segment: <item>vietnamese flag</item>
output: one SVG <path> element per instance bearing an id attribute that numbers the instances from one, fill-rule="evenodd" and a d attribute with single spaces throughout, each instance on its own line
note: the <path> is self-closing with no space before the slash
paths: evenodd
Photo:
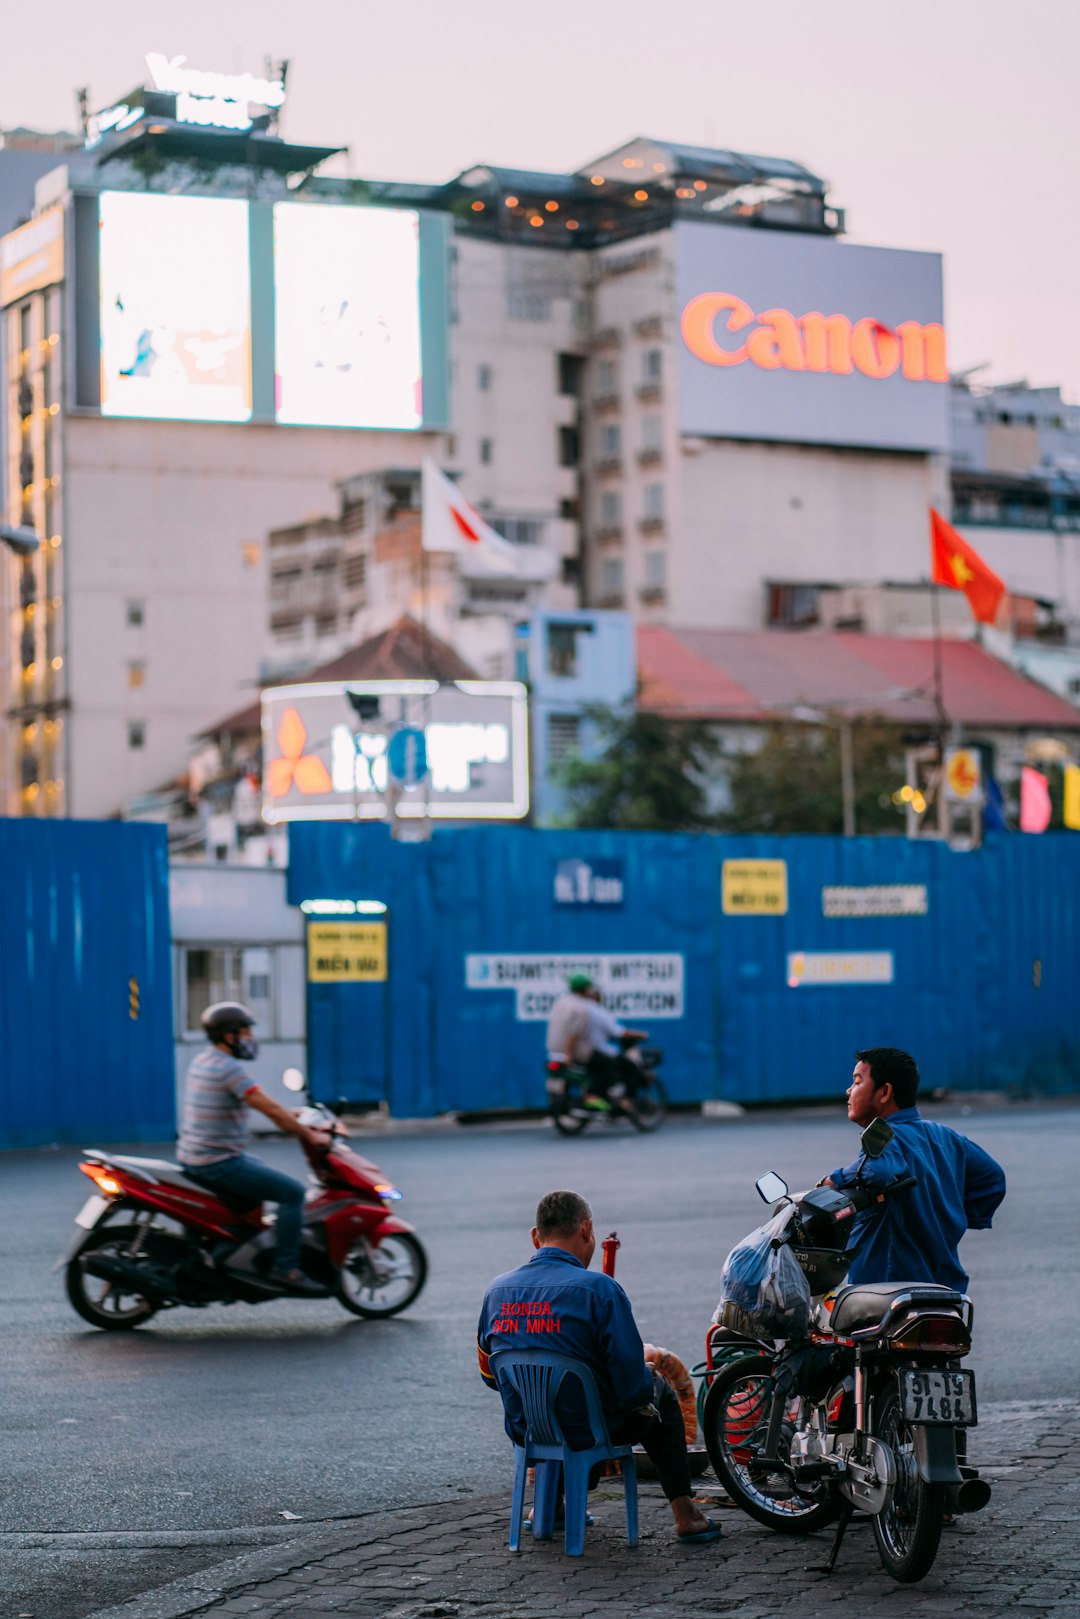
<path id="1" fill-rule="evenodd" d="M 965 592 L 976 620 L 985 623 L 993 623 L 1006 588 L 1004 583 L 974 550 L 936 510 L 931 509 L 932 582 Z"/>

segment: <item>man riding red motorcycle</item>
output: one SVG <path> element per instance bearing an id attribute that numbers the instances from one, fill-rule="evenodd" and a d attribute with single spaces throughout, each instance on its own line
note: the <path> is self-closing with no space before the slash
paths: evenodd
<path id="1" fill-rule="evenodd" d="M 264 1092 L 241 1065 L 258 1055 L 253 1035 L 254 1015 L 240 1002 L 221 1002 L 206 1008 L 200 1021 L 211 1045 L 194 1059 L 187 1074 L 177 1152 L 178 1163 L 189 1179 L 230 1200 L 251 1206 L 267 1201 L 277 1203 L 276 1248 L 268 1281 L 298 1295 L 321 1296 L 323 1291 L 299 1268 L 304 1190 L 302 1183 L 262 1163 L 246 1151 L 249 1141 L 248 1109 L 255 1109 L 312 1150 L 327 1149 L 329 1137 L 302 1124 L 297 1116 Z"/>

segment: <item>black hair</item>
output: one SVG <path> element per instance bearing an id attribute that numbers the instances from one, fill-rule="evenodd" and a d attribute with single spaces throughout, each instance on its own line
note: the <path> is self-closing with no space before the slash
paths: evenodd
<path id="1" fill-rule="evenodd" d="M 567 1238 L 575 1235 L 584 1222 L 592 1218 L 592 1211 L 585 1199 L 575 1192 L 567 1190 L 555 1190 L 545 1195 L 537 1205 L 535 1225 L 540 1238 L 547 1236 Z"/>
<path id="2" fill-rule="evenodd" d="M 866 1063 L 869 1068 L 875 1089 L 879 1089 L 890 1083 L 898 1109 L 915 1105 L 920 1079 L 918 1066 L 913 1056 L 897 1048 L 885 1047 L 856 1051 L 856 1061 Z"/>

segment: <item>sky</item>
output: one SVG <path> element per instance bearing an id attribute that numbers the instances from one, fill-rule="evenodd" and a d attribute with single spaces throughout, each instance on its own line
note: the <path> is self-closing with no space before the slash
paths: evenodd
<path id="1" fill-rule="evenodd" d="M 349 171 L 374 178 L 443 181 L 475 162 L 548 170 L 575 169 L 637 134 L 792 158 L 824 177 L 855 241 L 943 252 L 951 368 L 983 367 L 979 380 L 1060 384 L 1069 399 L 1080 400 L 1080 0 L 779 0 L 734 5 L 728 0 L 549 0 L 537 7 L 499 0 L 407 0 L 394 6 L 363 0 L 193 0 L 167 8 L 140 0 L 51 0 L 47 33 L 9 28 L 0 62 L 0 126 L 73 127 L 75 87 L 90 86 L 92 107 L 106 106 L 146 79 L 145 52 L 184 55 L 193 68 L 261 72 L 267 55 L 291 60 L 283 133 L 293 140 L 350 147 Z"/>

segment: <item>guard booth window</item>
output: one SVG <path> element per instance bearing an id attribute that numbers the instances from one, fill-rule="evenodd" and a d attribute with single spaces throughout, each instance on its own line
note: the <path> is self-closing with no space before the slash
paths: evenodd
<path id="1" fill-rule="evenodd" d="M 184 1028 L 187 1035 L 201 1033 L 200 1017 L 207 1006 L 225 1000 L 239 1000 L 251 1008 L 258 1025 L 258 1035 L 264 1040 L 275 1035 L 273 983 L 273 951 L 264 947 L 226 946 L 222 947 L 190 947 L 184 953 Z"/>

